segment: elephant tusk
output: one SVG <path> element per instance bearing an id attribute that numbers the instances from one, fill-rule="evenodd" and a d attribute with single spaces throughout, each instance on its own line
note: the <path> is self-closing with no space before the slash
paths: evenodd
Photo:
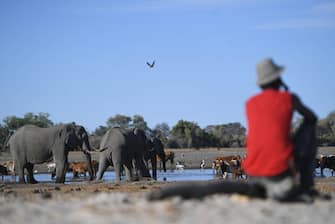
<path id="1" fill-rule="evenodd" d="M 82 150 L 84 154 L 92 154 L 94 152 L 86 150 L 82 149 L 84 150 Z"/>
<path id="2" fill-rule="evenodd" d="M 95 152 L 102 152 L 106 150 L 107 149 L 109 148 L 107 147 L 105 147 L 101 149 L 97 149 L 93 147 L 92 146 L 93 151 L 85 150 L 83 149 L 82 151 L 85 153 L 90 153 L 91 154 Z"/>
<path id="3" fill-rule="evenodd" d="M 96 148 L 91 146 L 91 149 L 93 149 L 93 151 L 100 152 L 104 151 L 109 148 L 108 147 L 108 146 L 105 147 L 101 149 Z"/>
<path id="4" fill-rule="evenodd" d="M 106 151 L 104 150 L 108 149 L 108 147 L 105 147 L 101 149 L 96 149 L 96 151 L 101 152 Z"/>
<path id="5" fill-rule="evenodd" d="M 91 145 L 91 149 L 94 151 L 100 152 L 100 149 L 96 148 L 92 146 Z"/>
<path id="6" fill-rule="evenodd" d="M 78 150 L 83 152 L 85 154 L 90 154 L 91 152 L 90 151 L 85 149 L 78 146 L 77 147 Z"/>

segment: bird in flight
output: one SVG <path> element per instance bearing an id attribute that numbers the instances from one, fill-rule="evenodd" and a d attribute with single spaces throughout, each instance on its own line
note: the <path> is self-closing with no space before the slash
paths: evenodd
<path id="1" fill-rule="evenodd" d="M 149 62 L 145 63 L 151 68 L 153 68 L 155 64 L 155 60 L 150 64 Z"/>

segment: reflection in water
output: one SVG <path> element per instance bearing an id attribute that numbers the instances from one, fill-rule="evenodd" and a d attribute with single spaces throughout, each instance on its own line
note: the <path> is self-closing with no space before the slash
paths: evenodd
<path id="1" fill-rule="evenodd" d="M 163 171 L 158 171 L 157 178 L 158 176 L 158 181 L 180 181 L 203 180 L 210 180 L 215 178 L 215 176 L 212 169 L 184 169 L 180 170 L 168 170 L 164 173 Z M 73 178 L 72 173 L 66 173 L 66 183 L 81 183 L 86 180 L 89 181 L 88 175 L 85 177 L 81 176 L 80 178 Z M 51 179 L 51 174 L 45 173 L 41 174 L 35 173 L 34 176 L 37 181 L 42 182 L 48 182 L 52 183 L 56 180 Z M 103 180 L 106 181 L 115 181 L 115 171 L 108 171 L 104 173 Z M 12 182 L 14 181 L 13 176 L 4 176 L 4 179 L 1 181 Z M 331 171 L 328 169 L 324 169 L 324 175 L 327 177 L 331 176 Z M 316 177 L 320 177 L 320 170 L 317 168 L 315 173 Z M 16 181 L 18 181 L 18 177 L 16 177 Z"/>

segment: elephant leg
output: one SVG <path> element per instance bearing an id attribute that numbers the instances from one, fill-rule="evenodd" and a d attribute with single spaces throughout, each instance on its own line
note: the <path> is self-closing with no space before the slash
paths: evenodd
<path id="1" fill-rule="evenodd" d="M 133 159 L 132 162 L 135 172 L 136 178 L 140 178 L 144 175 L 141 174 L 143 174 L 143 170 L 141 166 L 141 165 L 137 159 Z"/>
<path id="2" fill-rule="evenodd" d="M 64 183 L 66 178 L 66 174 L 69 166 L 67 156 L 64 163 L 64 168 L 62 178 L 62 183 Z"/>
<path id="3" fill-rule="evenodd" d="M 109 164 L 108 159 L 106 158 L 102 158 L 104 159 L 100 159 L 99 162 L 99 166 L 97 174 L 96 180 L 101 180 L 103 176 L 103 175 L 107 168 Z"/>
<path id="4" fill-rule="evenodd" d="M 27 172 L 28 170 L 27 178 L 27 182 L 31 184 L 35 184 L 38 183 L 34 177 L 33 174 L 33 170 L 34 164 L 30 163 L 29 162 L 26 166 Z"/>
<path id="5" fill-rule="evenodd" d="M 16 174 L 19 176 L 19 183 L 21 184 L 25 184 L 26 182 L 25 178 L 24 177 L 24 162 L 19 160 L 17 155 L 14 155 L 14 169 L 13 174 L 14 172 L 14 178 Z"/>
<path id="6" fill-rule="evenodd" d="M 120 150 L 116 150 L 118 151 L 113 151 L 112 154 L 112 161 L 114 166 L 115 174 L 115 179 L 117 182 L 121 180 L 121 174 L 123 162 L 122 157 L 122 151 Z"/>
<path id="7" fill-rule="evenodd" d="M 51 179 L 54 179 L 56 175 L 56 169 L 55 167 L 51 173 Z"/>
<path id="8" fill-rule="evenodd" d="M 121 181 L 121 166 L 122 166 L 121 162 L 117 161 L 113 161 L 114 165 L 115 175 L 115 181 L 117 182 Z"/>
<path id="9" fill-rule="evenodd" d="M 149 170 L 145 164 L 142 158 L 137 157 L 136 160 L 136 166 L 135 164 L 136 169 L 139 169 L 140 171 L 140 177 L 151 177 L 150 174 Z"/>
<path id="10" fill-rule="evenodd" d="M 143 159 L 140 160 L 142 164 L 141 167 L 142 165 L 142 176 L 145 177 L 149 177 L 149 178 L 151 177 L 149 169 L 148 164 L 146 164 L 143 160 Z"/>
<path id="11" fill-rule="evenodd" d="M 128 181 L 132 181 L 133 180 L 132 173 L 132 162 L 131 160 L 127 162 L 124 166 L 126 176 L 126 180 Z"/>
<path id="12" fill-rule="evenodd" d="M 134 176 L 137 178 L 139 178 L 139 172 L 140 174 L 139 167 L 137 167 L 136 162 L 136 161 L 137 160 L 133 159 L 131 160 L 131 164 L 133 175 Z"/>
<path id="13" fill-rule="evenodd" d="M 58 161 L 56 161 L 56 181 L 54 182 L 59 183 L 64 183 L 65 181 L 65 160 L 64 162 Z"/>
<path id="14" fill-rule="evenodd" d="M 166 162 L 164 161 L 162 161 L 163 167 L 163 171 L 166 172 L 167 172 L 166 167 Z"/>
<path id="15" fill-rule="evenodd" d="M 58 155 L 54 157 L 54 161 L 56 164 L 56 178 L 55 182 L 58 183 L 64 183 L 65 181 L 65 177 L 68 167 L 68 152 L 66 151 L 62 154 L 56 154 Z"/>
<path id="16" fill-rule="evenodd" d="M 26 183 L 24 175 L 24 168 L 23 164 L 19 162 L 16 160 L 14 161 L 15 167 L 15 171 L 17 171 L 19 178 L 19 183 Z"/>
<path id="17" fill-rule="evenodd" d="M 89 153 L 85 153 L 86 160 L 87 170 L 89 174 L 90 178 L 90 180 L 93 180 L 94 176 L 93 169 L 92 165 L 91 156 Z M 85 178 L 86 176 L 86 171 L 84 174 Z"/>
<path id="18" fill-rule="evenodd" d="M 155 156 L 151 158 L 152 173 L 152 176 L 154 180 L 157 180 L 157 163 L 156 156 Z"/>

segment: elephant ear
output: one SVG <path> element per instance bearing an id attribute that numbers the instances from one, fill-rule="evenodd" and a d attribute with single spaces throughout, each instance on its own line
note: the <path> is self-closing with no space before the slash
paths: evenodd
<path id="1" fill-rule="evenodd" d="M 61 129 L 59 133 L 59 137 L 60 139 L 64 144 L 65 146 L 69 146 L 72 145 L 71 140 L 75 134 L 75 129 L 70 125 L 66 125 L 62 128 Z"/>
<path id="2" fill-rule="evenodd" d="M 149 138 L 147 138 L 146 141 L 147 150 L 150 151 L 154 151 L 155 150 L 153 141 Z"/>
<path id="3" fill-rule="evenodd" d="M 137 135 L 139 134 L 139 129 L 138 128 L 134 128 L 133 131 L 134 134 Z"/>
<path id="4" fill-rule="evenodd" d="M 82 126 L 76 125 L 75 128 L 75 132 L 76 136 L 80 139 L 83 139 L 88 138 L 87 132 L 86 131 L 84 127 Z"/>
<path id="5" fill-rule="evenodd" d="M 144 131 L 143 130 L 138 128 L 134 128 L 133 131 L 133 133 L 137 136 L 139 136 L 144 139 L 147 140 L 147 138 Z"/>

